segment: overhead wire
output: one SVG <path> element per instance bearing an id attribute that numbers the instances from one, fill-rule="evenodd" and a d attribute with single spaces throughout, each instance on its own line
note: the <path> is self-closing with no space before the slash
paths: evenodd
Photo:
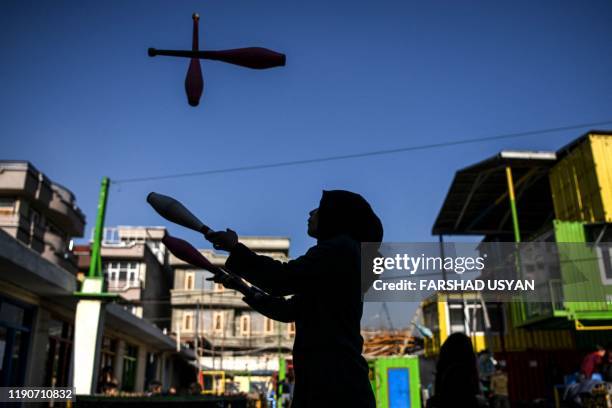
<path id="1" fill-rule="evenodd" d="M 310 164 L 377 156 L 448 147 L 460 145 L 477 143 L 530 136 L 600 126 L 612 124 L 612 120 L 606 120 L 604 121 L 587 123 L 542 129 L 527 131 L 501 134 L 490 136 L 471 138 L 435 143 L 422 144 L 403 147 L 346 154 L 294 160 L 223 168 L 163 175 L 138 177 L 113 180 L 112 184 L 117 185 L 167 179 L 171 179 L 219 174 L 231 173 Z"/>

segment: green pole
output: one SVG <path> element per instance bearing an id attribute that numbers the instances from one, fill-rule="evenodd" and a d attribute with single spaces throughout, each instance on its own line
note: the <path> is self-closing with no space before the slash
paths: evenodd
<path id="1" fill-rule="evenodd" d="M 102 276 L 101 259 L 101 249 L 103 234 L 104 223 L 110 180 L 108 177 L 103 177 L 102 179 L 98 204 L 96 222 L 93 240 L 91 256 L 88 277 L 93 278 L 98 278 Z"/>
<path id="2" fill-rule="evenodd" d="M 520 254 L 518 245 L 521 241 L 520 232 L 514 187 L 511 167 L 507 165 L 506 170 L 507 185 L 512 217 L 515 242 L 515 248 L 516 252 L 515 257 L 515 265 L 521 278 L 523 278 Z M 523 320 L 526 318 L 526 304 L 523 298 L 520 304 L 520 313 Z"/>
<path id="3" fill-rule="evenodd" d="M 512 174 L 511 168 L 508 165 L 506 168 L 506 172 L 508 188 L 509 197 L 512 217 L 514 234 L 515 240 L 517 243 L 521 242 L 519 225 L 518 216 L 516 205 L 515 195 Z"/>
<path id="4" fill-rule="evenodd" d="M 277 356 L 279 364 L 279 367 L 277 379 L 276 396 L 276 404 L 277 408 L 282 408 L 281 394 L 282 388 L 280 384 L 281 380 L 282 359 L 281 350 L 282 332 L 281 323 L 277 321 L 277 331 L 278 337 L 277 352 Z"/>
<path id="5" fill-rule="evenodd" d="M 283 386 L 279 384 L 281 383 L 286 377 L 286 373 L 285 360 L 282 356 L 279 355 L 279 368 L 278 377 L 279 385 L 278 387 L 277 406 L 278 408 L 282 408 L 283 403 L 282 396 L 283 390 Z"/>

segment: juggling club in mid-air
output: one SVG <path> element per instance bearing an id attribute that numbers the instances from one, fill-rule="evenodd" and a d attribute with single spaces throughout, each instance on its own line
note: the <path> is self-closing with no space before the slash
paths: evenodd
<path id="1" fill-rule="evenodd" d="M 199 57 L 192 57 L 190 61 L 185 80 L 185 88 L 189 105 L 194 106 L 192 107 L 198 106 L 203 90 L 204 84 Z M 195 54 L 199 51 L 198 28 L 199 15 L 195 12 L 192 17 L 193 19 L 193 27 L 192 50 Z"/>
<path id="2" fill-rule="evenodd" d="M 207 234 L 212 231 L 208 226 L 204 224 L 179 201 L 171 197 L 158 193 L 152 192 L 147 195 L 147 201 L 155 210 L 160 215 L 167 220 L 203 234 Z"/>

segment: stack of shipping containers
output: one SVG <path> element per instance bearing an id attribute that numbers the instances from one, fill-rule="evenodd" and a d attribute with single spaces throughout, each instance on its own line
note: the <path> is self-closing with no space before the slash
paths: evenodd
<path id="1" fill-rule="evenodd" d="M 494 352 L 498 360 L 504 360 L 508 371 L 511 400 L 515 402 L 533 400 L 537 398 L 554 399 L 554 385 L 563 381 L 563 376 L 578 369 L 582 357 L 596 345 L 606 345 L 612 341 L 612 248 L 604 244 L 612 242 L 612 131 L 591 131 L 556 152 L 557 160 L 547 173 L 555 220 L 542 220 L 543 230 L 527 240 L 539 241 L 544 236 L 559 245 L 560 279 L 554 295 L 547 304 L 520 301 L 503 305 L 503 320 L 495 330 L 470 333 L 476 352 L 486 348 Z M 426 325 L 433 329 L 435 337 L 426 341 L 426 357 L 437 357 L 440 345 L 453 331 L 450 317 L 452 304 L 457 301 L 451 294 L 438 293 L 421 302 Z M 567 277 L 577 270 L 583 278 L 578 282 Z M 478 294 L 463 293 L 460 300 L 465 302 L 465 298 Z M 530 202 L 522 202 L 518 209 L 528 207 Z M 490 317 L 497 312 L 487 306 Z M 521 213 L 519 209 L 518 218 L 520 225 Z M 595 242 L 603 245 L 593 246 Z M 564 263 L 568 258 L 573 261 Z"/>

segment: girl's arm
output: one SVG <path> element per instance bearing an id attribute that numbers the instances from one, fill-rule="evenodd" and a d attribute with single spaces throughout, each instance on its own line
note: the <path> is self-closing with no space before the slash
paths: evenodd
<path id="1" fill-rule="evenodd" d="M 325 271 L 345 269 L 339 265 L 347 259 L 344 248 L 327 241 L 310 248 L 306 254 L 294 260 L 287 262 L 278 261 L 266 256 L 258 255 L 242 244 L 238 244 L 233 248 L 229 257 L 226 262 L 226 268 L 270 294 L 276 296 L 283 296 L 296 293 L 314 284 L 324 284 Z M 334 263 L 339 263 L 335 268 Z"/>
<path id="2" fill-rule="evenodd" d="M 273 320 L 288 323 L 296 320 L 296 301 L 294 296 L 288 299 L 262 294 L 256 294 L 252 296 L 246 296 L 242 299 L 256 311 Z"/>

